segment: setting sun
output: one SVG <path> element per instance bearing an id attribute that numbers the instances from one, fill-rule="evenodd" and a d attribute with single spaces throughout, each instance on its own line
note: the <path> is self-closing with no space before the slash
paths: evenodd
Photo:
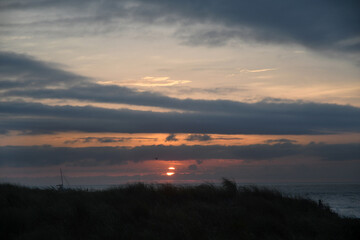
<path id="1" fill-rule="evenodd" d="M 175 170 L 175 167 L 170 167 L 167 169 L 171 170 Z"/>
<path id="2" fill-rule="evenodd" d="M 174 172 L 167 172 L 166 175 L 171 176 L 175 174 Z"/>

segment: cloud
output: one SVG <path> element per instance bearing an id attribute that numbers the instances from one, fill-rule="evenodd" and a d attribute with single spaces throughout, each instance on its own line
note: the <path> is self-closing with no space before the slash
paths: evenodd
<path id="1" fill-rule="evenodd" d="M 136 111 L 124 109 L 107 109 L 98 107 L 52 106 L 41 104 L 17 101 L 0 101 L 0 114 L 1 119 L 0 132 L 6 132 L 12 130 L 19 130 L 26 134 L 47 133 L 62 131 L 102 132 L 122 132 L 131 133 L 140 132 L 209 134 L 213 133 L 226 134 L 320 134 L 341 131 L 359 132 L 360 128 L 360 109 L 356 107 L 332 104 L 309 103 L 300 101 L 285 101 L 281 99 L 267 99 L 254 103 L 248 103 L 225 100 L 210 100 L 178 99 L 146 91 L 142 92 L 136 91 L 129 88 L 110 85 L 102 85 L 94 83 L 89 79 L 63 70 L 55 66 L 24 55 L 0 52 L 1 66 L 0 84 L 11 84 L 0 92 L 0 97 L 4 98 L 8 97 L 40 99 L 75 100 L 89 102 L 129 104 L 133 105 L 157 107 L 184 111 L 182 113 L 170 112 L 164 112 Z"/>
<path id="2" fill-rule="evenodd" d="M 199 165 L 203 163 L 203 160 L 201 159 L 196 159 L 197 164 Z"/>
<path id="3" fill-rule="evenodd" d="M 124 138 L 112 137 L 86 137 L 84 138 L 79 138 L 72 140 L 68 140 L 63 143 L 67 144 L 82 143 L 89 143 L 93 142 L 104 143 L 110 143 L 123 142 L 127 141 L 132 140 L 132 138 L 128 138 L 122 137 Z"/>
<path id="4" fill-rule="evenodd" d="M 186 141 L 210 141 L 214 139 L 209 135 L 205 134 L 190 134 L 186 139 Z"/>
<path id="5" fill-rule="evenodd" d="M 169 78 L 171 77 L 152 77 L 148 76 L 143 78 L 139 81 L 123 82 L 119 83 L 98 81 L 100 82 L 97 83 L 104 85 L 110 85 L 129 86 L 150 87 L 169 87 L 177 85 L 186 84 L 192 82 L 188 80 L 174 80 Z"/>
<path id="6" fill-rule="evenodd" d="M 151 1 L 149 5 L 159 7 L 160 11 L 166 14 L 176 16 L 183 20 L 194 24 L 209 23 L 214 26 L 207 29 L 193 29 L 198 31 L 189 33 L 190 42 L 213 45 L 220 45 L 224 42 L 237 38 L 249 39 L 261 42 L 284 43 L 297 43 L 315 49 L 330 49 L 335 48 L 345 50 L 359 51 L 360 44 L 356 43 L 349 48 L 337 46 L 340 41 L 347 39 L 351 39 L 359 36 L 360 28 L 356 22 L 359 22 L 360 18 L 355 9 L 359 9 L 359 3 L 355 1 L 342 2 L 321 0 L 315 2 L 310 0 L 302 1 L 291 0 L 286 2 L 279 0 L 269 2 L 265 0 L 252 0 L 238 1 L 234 0 L 218 1 L 206 1 L 198 0 L 192 1 L 188 0 L 179 2 L 175 0 L 171 1 L 163 0 Z"/>
<path id="7" fill-rule="evenodd" d="M 218 137 L 213 139 L 220 140 L 230 140 L 228 141 L 235 140 L 242 140 L 245 138 L 235 137 Z"/>
<path id="8" fill-rule="evenodd" d="M 258 73 L 272 71 L 278 70 L 275 68 L 266 68 L 264 69 L 251 69 L 253 70 L 249 69 L 241 69 L 240 72 L 251 73 Z"/>
<path id="9" fill-rule="evenodd" d="M 190 165 L 188 166 L 188 170 L 195 171 L 198 169 L 197 165 L 195 164 Z"/>
<path id="10" fill-rule="evenodd" d="M 314 157 L 326 161 L 360 161 L 360 146 L 358 143 L 340 144 L 329 144 L 313 143 L 306 145 L 287 143 L 288 144 L 279 143 L 277 144 L 259 144 L 239 146 L 229 146 L 217 145 L 203 146 L 199 145 L 189 146 L 185 145 L 175 146 L 156 145 L 148 146 L 140 146 L 131 148 L 127 147 L 91 147 L 77 148 L 42 146 L 1 146 L 0 151 L 1 157 L 0 162 L 0 166 L 5 167 L 36 167 L 55 166 L 63 164 L 70 166 L 98 166 L 124 164 L 129 161 L 137 162 L 142 161 L 153 160 L 152 156 L 157 155 L 163 160 L 167 161 L 198 160 L 205 161 L 208 159 L 235 159 L 249 161 L 269 160 L 279 158 L 288 157 L 290 162 L 292 157 L 298 156 L 309 157 Z"/>
<path id="11" fill-rule="evenodd" d="M 95 0 L 85 1 L 81 0 L 67 1 L 33 1 L 21 0 L 14 2 L 2 2 L 0 8 L 2 12 L 17 11 L 37 12 L 46 11 L 52 11 L 56 13 L 50 20 L 45 21 L 39 18 L 37 22 L 31 22 L 33 28 L 37 26 L 40 30 L 48 26 L 44 32 L 57 31 L 65 31 L 69 34 L 84 34 L 85 31 L 102 33 L 112 31 L 118 31 L 120 26 L 140 23 L 146 25 L 162 25 L 176 30 L 176 36 L 188 44 L 217 46 L 225 44 L 229 41 L 241 39 L 263 43 L 280 43 L 299 44 L 313 49 L 322 50 L 360 51 L 359 41 L 355 41 L 360 35 L 359 25 L 360 17 L 358 13 L 359 2 L 355 0 L 343 1 L 313 0 L 290 0 L 285 2 L 281 0 L 268 1 L 264 0 L 226 0 L 222 1 L 210 0 L 141 0 L 125 1 L 107 0 L 99 2 Z M 28 26 L 25 21 L 13 23 L 6 21 L 5 27 L 11 28 L 24 26 Z M 66 16 L 61 18 L 61 13 Z"/>
<path id="12" fill-rule="evenodd" d="M 76 140 L 68 140 L 64 141 L 64 144 L 74 144 L 82 141 L 78 139 L 74 139 Z"/>
<path id="13" fill-rule="evenodd" d="M 320 164 L 304 165 L 303 163 L 293 164 L 266 164 L 266 166 L 257 164 L 251 164 L 243 165 L 243 164 L 218 167 L 207 171 L 201 168 L 196 171 L 188 171 L 184 174 L 177 174 L 173 176 L 174 180 L 181 182 L 182 180 L 202 183 L 205 181 L 215 182 L 220 181 L 222 177 L 226 176 L 244 184 L 248 184 L 281 183 L 288 184 L 292 182 L 352 182 L 359 182 L 360 178 L 357 170 L 360 170 L 360 161 L 354 162 L 350 161 L 348 162 L 323 162 Z M 168 182 L 168 177 L 154 172 L 140 174 L 139 176 L 138 171 L 134 172 L 128 171 L 126 175 L 119 175 L 119 168 L 114 168 L 108 167 L 106 173 L 110 175 L 99 174 L 98 168 L 86 168 L 87 176 L 82 172 L 81 176 L 76 176 L 76 170 L 71 172 L 70 168 L 63 169 L 65 175 L 71 185 L 104 185 L 124 183 L 137 182 L 140 180 L 154 183 L 161 181 Z M 55 185 L 59 183 L 58 171 L 55 176 L 40 177 L 35 175 L 25 177 L 17 176 L 18 177 L 3 176 L 1 180 L 4 182 L 12 182 L 18 184 L 37 186 L 46 186 Z M 19 169 L 22 173 L 25 169 Z M 127 169 L 126 166 L 122 169 Z"/>
<path id="14" fill-rule="evenodd" d="M 170 134 L 166 137 L 165 141 L 167 142 L 172 141 L 178 141 L 178 139 L 177 139 L 175 134 Z"/>
<path id="15" fill-rule="evenodd" d="M 178 93 L 185 94 L 202 93 L 211 94 L 222 95 L 226 95 L 237 92 L 241 92 L 247 90 L 246 88 L 229 87 L 225 87 L 207 88 L 202 88 L 184 87 L 178 87 L 177 90 Z"/>
<path id="16" fill-rule="evenodd" d="M 87 101 L 107 103 L 116 103 L 159 107 L 189 111 L 234 113 L 242 114 L 248 111 L 256 112 L 259 111 L 271 111 L 275 107 L 277 112 L 298 112 L 302 114 L 308 114 L 313 111 L 323 114 L 328 114 L 322 110 L 337 111 L 344 111 L 345 115 L 346 113 L 355 109 L 349 106 L 341 106 L 333 104 L 321 104 L 290 101 L 285 102 L 281 99 L 265 99 L 264 101 L 252 104 L 245 103 L 226 100 L 208 100 L 178 99 L 147 91 L 140 92 L 126 87 L 122 87 L 114 85 L 104 85 L 93 83 L 91 79 L 68 72 L 54 66 L 48 63 L 34 59 L 30 57 L 13 53 L 8 53 L 0 52 L 0 57 L 3 63 L 0 79 L 0 84 L 6 82 L 8 78 L 13 78 L 12 83 L 22 88 L 16 89 L 8 89 L 0 93 L 0 96 L 7 97 L 25 97 L 37 99 L 73 99 L 83 101 Z M 38 83 L 34 85 L 32 76 L 36 76 Z"/>
<path id="17" fill-rule="evenodd" d="M 32 89 L 48 87 L 69 87 L 76 84 L 82 83 L 86 81 L 90 81 L 90 79 L 85 77 L 74 74 L 60 69 L 57 64 L 39 61 L 27 55 L 8 52 L 0 52 L 0 86 L 2 90 L 16 88 L 25 89 Z"/>
<path id="18" fill-rule="evenodd" d="M 282 138 L 280 139 L 271 139 L 264 141 L 264 143 L 271 144 L 275 143 L 277 144 L 281 143 L 282 144 L 288 143 L 289 144 L 295 143 L 298 141 L 289 139 Z"/>
<path id="19" fill-rule="evenodd" d="M 235 109 L 233 114 L 229 113 L 186 112 L 182 113 L 174 112 L 163 112 L 141 111 L 122 109 L 109 109 L 87 106 L 83 107 L 75 106 L 50 106 L 37 103 L 13 102 L 0 102 L 1 125 L 0 130 L 5 131 L 13 130 L 39 132 L 39 133 L 48 132 L 78 131 L 85 132 L 112 132 L 135 133 L 166 133 L 170 132 L 177 133 L 226 134 L 323 134 L 344 131 L 358 132 L 360 127 L 359 121 L 360 109 L 352 107 L 322 104 L 306 105 L 298 104 L 267 104 L 258 106 L 257 104 L 246 104 L 243 108 Z M 243 114 L 235 113 L 241 110 Z"/>

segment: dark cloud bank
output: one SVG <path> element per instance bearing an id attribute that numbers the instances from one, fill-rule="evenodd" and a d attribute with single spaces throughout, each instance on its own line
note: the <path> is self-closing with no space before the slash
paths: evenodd
<path id="1" fill-rule="evenodd" d="M 332 104 L 307 103 L 303 102 L 262 101 L 255 103 L 246 103 L 224 100 L 209 100 L 177 99 L 150 92 L 139 92 L 128 88 L 116 86 L 104 86 L 95 83 L 90 79 L 64 71 L 51 64 L 35 60 L 29 56 L 5 52 L 1 52 L 0 57 L 0 84 L 2 88 L 0 92 L 0 98 L 19 98 L 73 100 L 104 103 L 115 103 L 159 107 L 183 111 L 182 113 L 176 112 L 165 112 L 139 111 L 124 109 L 110 109 L 88 106 L 83 107 L 69 106 L 52 106 L 36 103 L 16 101 L 0 101 L 0 132 L 5 133 L 10 130 L 18 130 L 28 134 L 47 133 L 67 131 L 97 132 L 154 133 L 198 133 L 207 134 L 211 133 L 228 134 L 322 134 L 342 131 L 349 132 L 360 132 L 360 109 L 356 107 Z"/>
<path id="2" fill-rule="evenodd" d="M 88 78 L 71 73 L 60 69 L 60 66 L 55 64 L 39 61 L 30 56 L 26 55 L 0 51 L 0 90 L 11 89 L 21 89 L 25 90 L 41 88 L 48 86 L 69 87 L 76 83 L 79 84 L 89 80 Z"/>
<path id="3" fill-rule="evenodd" d="M 226 146 L 218 145 L 202 146 L 198 145 L 192 146 L 183 145 L 179 146 L 166 146 L 162 145 L 142 146 L 132 148 L 124 147 L 91 147 L 77 148 L 42 146 L 4 146 L 0 147 L 0 166 L 5 167 L 34 167 L 55 166 L 63 164 L 71 166 L 94 166 L 124 164 L 129 161 L 137 162 L 142 161 L 153 160 L 154 156 L 158 156 L 159 160 L 195 160 L 218 159 L 239 159 L 248 161 L 265 160 L 287 157 L 289 158 L 289 164 L 294 156 L 309 157 L 313 157 L 328 161 L 343 161 L 360 160 L 360 144 L 331 144 L 311 143 L 307 145 L 294 144 L 290 143 L 283 143 L 281 144 L 259 144 L 240 146 Z"/>
<path id="4" fill-rule="evenodd" d="M 175 134 L 170 134 L 166 137 L 165 141 L 168 142 L 174 141 L 178 141 L 178 139 L 177 139 Z"/>
<path id="5" fill-rule="evenodd" d="M 189 135 L 186 139 L 186 141 L 204 141 L 204 142 L 213 140 L 213 139 L 210 135 L 204 134 L 193 134 Z"/>
<path id="6" fill-rule="evenodd" d="M 297 104 L 284 105 L 284 110 L 275 104 L 262 104 L 268 109 L 263 111 L 256 109 L 256 104 L 244 104 L 249 110 L 239 114 L 203 112 L 190 113 L 138 111 L 123 109 L 116 110 L 93 107 L 59 106 L 50 106 L 36 103 L 14 102 L 0 102 L 1 125 L 0 130 L 4 132 L 11 130 L 36 133 L 73 131 L 92 132 L 113 132 L 136 133 L 166 133 L 170 132 L 185 133 L 207 133 L 230 134 L 319 134 L 332 133 L 338 131 L 345 131 L 358 132 L 360 128 L 360 112 L 358 108 L 344 106 L 316 104 Z M 299 108 L 299 112 L 294 110 L 287 112 L 286 109 L 292 106 Z M 319 109 L 322 114 L 311 108 L 315 105 L 315 109 Z M 253 105 L 254 110 L 250 109 Z"/>
<path id="7" fill-rule="evenodd" d="M 66 11 L 68 17 L 54 21 L 40 22 L 36 24 L 55 26 L 70 26 L 79 25 L 93 26 L 94 29 L 102 33 L 108 31 L 115 31 L 119 26 L 109 27 L 119 19 L 127 19 L 128 23 L 161 24 L 173 27 L 179 26 L 176 36 L 184 40 L 187 44 L 204 45 L 221 45 L 232 39 L 240 38 L 260 42 L 300 44 L 313 49 L 352 51 L 359 51 L 359 41 L 353 41 L 359 36 L 360 30 L 359 1 L 355 0 L 342 1 L 338 0 L 305 0 L 301 1 L 295 0 L 274 0 L 270 1 L 264 0 L 185 0 L 181 1 L 175 0 L 126 0 L 122 1 L 112 0 L 99 1 L 93 0 L 53 1 L 24 0 L 20 1 L 1 1 L 0 10 L 4 11 L 21 10 L 29 11 L 34 10 L 50 11 L 55 9 Z M 83 34 L 83 30 L 79 29 L 78 34 Z M 88 14 L 78 15 L 84 12 Z M 203 27 L 207 24 L 211 27 Z"/>
<path id="8" fill-rule="evenodd" d="M 84 143 L 112 143 L 127 142 L 133 140 L 151 140 L 155 141 L 158 139 L 156 138 L 137 137 L 136 138 L 132 137 L 85 137 L 83 138 L 77 138 L 72 140 L 68 140 L 64 142 L 65 144 Z"/>

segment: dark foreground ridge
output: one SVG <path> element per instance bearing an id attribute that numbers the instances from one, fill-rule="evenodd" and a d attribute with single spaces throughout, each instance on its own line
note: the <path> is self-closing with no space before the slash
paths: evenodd
<path id="1" fill-rule="evenodd" d="M 209 184 L 203 184 L 196 186 L 176 186 L 168 184 L 155 185 L 141 183 L 133 184 L 101 191 L 69 190 L 60 191 L 51 188 L 47 189 L 30 188 L 6 184 L 0 184 L 0 239 L 148 239 L 290 239 L 332 239 L 341 240 L 360 239 L 360 219 L 348 218 L 342 218 L 325 206 L 320 206 L 314 201 L 297 197 L 288 197 L 276 191 L 264 188 L 237 186 L 234 182 L 224 179 L 222 186 L 216 186 Z"/>

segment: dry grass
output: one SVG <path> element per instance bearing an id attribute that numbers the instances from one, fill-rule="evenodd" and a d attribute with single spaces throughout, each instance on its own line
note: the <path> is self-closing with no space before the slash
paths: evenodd
<path id="1" fill-rule="evenodd" d="M 208 184 L 186 187 L 167 184 L 155 185 L 139 183 L 101 191 L 72 190 L 60 191 L 53 189 L 43 189 L 29 188 L 7 184 L 0 184 L 0 239 L 148 239 L 284 239 L 331 239 L 342 240 L 360 239 L 360 219 L 342 218 L 333 212 L 326 206 L 320 207 L 313 201 L 307 199 L 286 197 L 279 192 L 265 188 L 237 186 L 234 182 L 224 179 L 221 187 Z"/>

